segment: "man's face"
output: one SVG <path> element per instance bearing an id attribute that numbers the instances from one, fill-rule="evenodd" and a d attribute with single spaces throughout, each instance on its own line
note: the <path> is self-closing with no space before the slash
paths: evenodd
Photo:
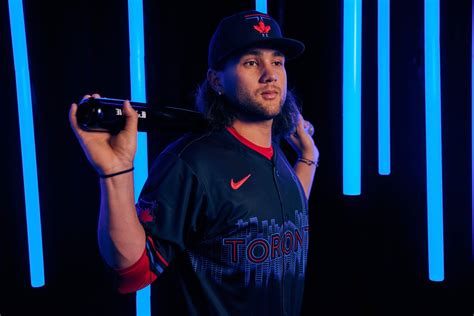
<path id="1" fill-rule="evenodd" d="M 264 48 L 251 49 L 236 57 L 228 61 L 221 73 L 221 83 L 223 88 L 223 92 L 236 107 L 241 119 L 256 121 L 267 120 L 272 119 L 279 114 L 286 98 L 287 86 L 287 79 L 285 67 L 285 58 L 283 54 L 276 50 Z"/>

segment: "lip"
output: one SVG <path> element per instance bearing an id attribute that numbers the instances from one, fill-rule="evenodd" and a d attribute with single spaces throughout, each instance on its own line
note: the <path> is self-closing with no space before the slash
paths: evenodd
<path id="1" fill-rule="evenodd" d="M 279 92 L 276 90 L 270 89 L 272 90 L 265 90 L 260 93 L 262 94 L 276 94 Z"/>
<path id="2" fill-rule="evenodd" d="M 278 95 L 279 94 L 277 90 L 265 90 L 261 92 L 261 96 L 265 99 L 275 99 Z"/>

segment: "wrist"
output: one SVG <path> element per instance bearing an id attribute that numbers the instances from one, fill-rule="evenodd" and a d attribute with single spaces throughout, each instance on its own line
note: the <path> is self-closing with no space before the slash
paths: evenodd
<path id="1" fill-rule="evenodd" d="M 318 167 L 318 162 L 317 160 L 313 160 L 307 159 L 303 157 L 299 157 L 297 160 L 298 163 L 302 163 L 307 165 L 309 166 L 313 166 Z"/>
<path id="2" fill-rule="evenodd" d="M 121 170 L 116 172 L 110 173 L 99 173 L 99 178 L 105 179 L 103 178 L 109 178 L 124 174 L 128 173 L 133 172 L 134 168 L 133 165 L 132 167 Z"/>
<path id="3" fill-rule="evenodd" d="M 312 150 L 302 151 L 298 156 L 298 158 L 302 158 L 313 161 L 317 162 L 319 159 L 319 152 Z"/>
<path id="4" fill-rule="evenodd" d="M 126 170 L 130 169 L 134 167 L 133 161 L 129 162 L 116 162 L 107 164 L 107 166 L 101 167 L 97 166 L 96 168 L 96 172 L 100 175 L 104 175 L 113 174 Z"/>

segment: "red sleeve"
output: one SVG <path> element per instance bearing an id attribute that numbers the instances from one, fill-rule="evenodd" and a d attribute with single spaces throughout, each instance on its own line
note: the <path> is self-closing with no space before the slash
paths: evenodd
<path id="1" fill-rule="evenodd" d="M 123 294 L 137 291 L 145 287 L 153 282 L 157 278 L 156 274 L 151 271 L 149 258 L 146 253 L 146 248 L 145 248 L 142 255 L 138 261 L 131 266 L 126 268 L 122 269 L 115 270 L 118 276 L 118 291 Z"/>

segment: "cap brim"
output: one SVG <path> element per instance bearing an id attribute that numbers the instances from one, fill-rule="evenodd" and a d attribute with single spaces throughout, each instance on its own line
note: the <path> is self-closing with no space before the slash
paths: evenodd
<path id="1" fill-rule="evenodd" d="M 287 59 L 291 59 L 295 58 L 299 56 L 303 53 L 305 49 L 305 45 L 300 41 L 288 38 L 274 38 L 272 39 L 264 39 L 260 41 L 254 43 L 249 46 L 252 47 L 257 47 L 261 44 L 263 48 L 264 47 L 272 48 L 278 50 L 284 54 Z"/>
<path id="2" fill-rule="evenodd" d="M 268 38 L 255 41 L 241 48 L 231 51 L 220 59 L 216 64 L 219 65 L 228 60 L 229 58 L 239 54 L 251 48 L 256 48 L 256 47 L 276 49 L 284 54 L 286 59 L 289 60 L 293 59 L 299 56 L 303 53 L 305 49 L 305 45 L 300 41 L 294 39 L 288 38 Z"/>

